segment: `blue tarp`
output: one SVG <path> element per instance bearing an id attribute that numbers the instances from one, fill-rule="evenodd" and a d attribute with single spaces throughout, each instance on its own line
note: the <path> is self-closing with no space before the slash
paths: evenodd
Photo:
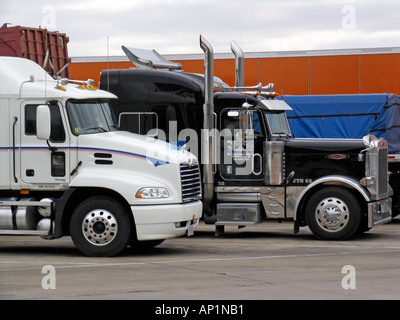
<path id="1" fill-rule="evenodd" d="M 293 109 L 293 111 L 287 111 L 287 114 L 292 133 L 298 138 L 361 138 L 368 134 L 372 134 L 379 138 L 383 138 L 389 142 L 389 153 L 400 153 L 400 96 L 392 94 L 362 94 L 360 95 L 344 95 L 284 96 L 283 100 L 287 102 Z"/>

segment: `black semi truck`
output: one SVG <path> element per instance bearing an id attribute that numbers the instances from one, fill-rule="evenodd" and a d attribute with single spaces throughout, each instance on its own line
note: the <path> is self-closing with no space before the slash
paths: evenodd
<path id="1" fill-rule="evenodd" d="M 295 234 L 303 226 L 308 226 L 315 236 L 320 239 L 341 240 L 391 220 L 392 190 L 388 182 L 387 141 L 369 135 L 361 139 L 293 139 L 285 113 L 292 108 L 284 101 L 276 98 L 273 84 L 243 87 L 243 52 L 233 41 L 231 48 L 236 58 L 236 85 L 231 89 L 213 74 L 213 48 L 204 38 L 200 36 L 200 45 L 205 54 L 205 75 L 192 74 L 183 72 L 180 65 L 164 61 L 156 52 L 154 60 L 138 57 L 133 51 L 123 47 L 130 59 L 138 68 L 119 70 L 106 70 L 102 72 L 100 87 L 117 95 L 119 99 L 112 104 L 122 129 L 141 134 L 146 134 L 175 143 L 177 148 L 190 148 L 202 161 L 203 220 L 207 223 L 216 225 L 216 234 L 222 234 L 226 225 L 248 226 L 270 220 L 293 220 Z"/>

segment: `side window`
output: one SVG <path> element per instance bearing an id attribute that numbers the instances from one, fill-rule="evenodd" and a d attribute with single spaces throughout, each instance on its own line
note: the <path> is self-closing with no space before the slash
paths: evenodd
<path id="1" fill-rule="evenodd" d="M 143 134 L 148 134 L 149 130 L 158 128 L 158 118 L 156 113 L 150 112 L 122 112 L 119 116 L 119 127 L 123 130 L 129 131 L 134 133 Z"/>
<path id="2" fill-rule="evenodd" d="M 158 105 L 158 104 L 152 106 L 151 110 L 158 115 L 158 129 L 165 134 L 165 137 L 166 141 L 169 141 L 170 133 L 170 121 L 177 121 L 177 114 L 175 106 L 171 105 Z"/>
<path id="3" fill-rule="evenodd" d="M 60 112 L 58 105 L 49 105 L 51 117 L 51 133 L 50 140 L 51 142 L 60 143 L 65 141 L 65 132 Z M 37 105 L 25 105 L 25 135 L 36 135 L 36 113 Z"/>
<path id="4" fill-rule="evenodd" d="M 259 115 L 258 112 L 253 112 L 252 125 L 253 130 L 254 128 L 254 133 L 256 134 L 260 134 L 262 133 L 259 119 Z"/>
<path id="5" fill-rule="evenodd" d="M 25 108 L 25 134 L 28 135 L 36 135 L 36 105 L 26 105 Z"/>
<path id="6" fill-rule="evenodd" d="M 230 132 L 232 136 L 234 136 L 235 130 L 239 130 L 240 128 L 239 115 L 239 111 L 237 110 L 225 110 L 222 112 L 221 123 L 221 130 L 228 129 Z"/>
<path id="7" fill-rule="evenodd" d="M 222 121 L 221 125 L 221 129 L 229 129 L 233 134 L 235 130 L 244 129 L 240 127 L 240 119 L 244 117 L 244 121 L 247 125 L 246 129 L 254 129 L 254 134 L 258 135 L 262 134 L 260 119 L 260 115 L 258 111 L 246 111 L 230 110 L 223 113 L 221 120 Z"/>

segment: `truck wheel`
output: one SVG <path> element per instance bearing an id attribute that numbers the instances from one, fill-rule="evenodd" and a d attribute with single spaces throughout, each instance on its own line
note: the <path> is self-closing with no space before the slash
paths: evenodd
<path id="1" fill-rule="evenodd" d="M 306 208 L 306 220 L 309 227 L 312 232 L 317 238 L 325 240 L 343 240 L 348 238 L 354 234 L 359 228 L 361 221 L 361 213 L 360 206 L 357 200 L 350 192 L 345 189 L 336 187 L 327 187 L 316 192 L 310 199 Z"/>
<path id="2" fill-rule="evenodd" d="M 75 245 L 80 251 L 89 256 L 114 256 L 121 252 L 127 245 L 130 238 L 131 228 L 131 223 L 127 212 L 124 207 L 113 198 L 101 196 L 94 196 L 83 201 L 74 211 L 70 222 L 70 231 L 72 239 Z"/>

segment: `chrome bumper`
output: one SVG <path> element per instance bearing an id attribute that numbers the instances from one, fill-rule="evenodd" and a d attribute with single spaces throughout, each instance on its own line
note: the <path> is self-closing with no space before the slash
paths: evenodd
<path id="1" fill-rule="evenodd" d="M 369 228 L 373 228 L 375 226 L 389 222 L 392 218 L 392 199 L 390 198 L 386 198 L 386 199 L 374 202 L 368 203 L 368 226 Z"/>

